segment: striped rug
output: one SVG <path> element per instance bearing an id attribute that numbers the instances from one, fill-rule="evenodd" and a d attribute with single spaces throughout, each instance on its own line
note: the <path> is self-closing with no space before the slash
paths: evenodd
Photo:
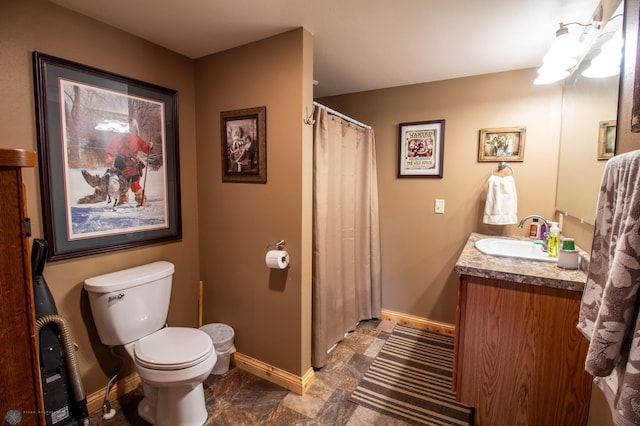
<path id="1" fill-rule="evenodd" d="M 473 409 L 456 402 L 451 386 L 453 359 L 453 337 L 396 325 L 392 333 L 365 375 L 350 397 L 351 401 L 376 411 L 415 425 L 435 425 L 440 426 L 463 425 L 473 425 Z"/>

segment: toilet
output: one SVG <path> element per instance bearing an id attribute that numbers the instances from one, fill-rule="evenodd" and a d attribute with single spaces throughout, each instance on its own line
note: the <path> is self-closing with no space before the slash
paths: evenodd
<path id="1" fill-rule="evenodd" d="M 88 293 L 92 314 L 101 342 L 108 346 L 124 346 L 134 363 L 143 385 L 144 397 L 138 407 L 138 413 L 146 421 L 154 425 L 188 426 L 204 424 L 208 416 L 205 404 L 203 382 L 210 374 L 216 362 L 216 354 L 210 335 L 195 328 L 166 326 L 173 276 L 175 269 L 172 263 L 163 260 L 86 279 L 84 287 Z"/>

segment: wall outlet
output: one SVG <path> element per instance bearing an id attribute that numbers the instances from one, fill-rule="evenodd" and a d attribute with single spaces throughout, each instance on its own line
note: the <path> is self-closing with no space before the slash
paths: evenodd
<path id="1" fill-rule="evenodd" d="M 435 202 L 434 213 L 439 214 L 444 214 L 445 210 L 445 200 L 441 199 L 436 199 Z"/>

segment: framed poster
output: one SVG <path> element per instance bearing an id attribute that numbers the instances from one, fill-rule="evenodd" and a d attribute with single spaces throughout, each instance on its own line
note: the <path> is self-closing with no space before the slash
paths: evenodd
<path id="1" fill-rule="evenodd" d="M 221 130 L 222 178 L 223 182 L 233 182 L 266 183 L 267 179 L 266 160 L 266 106 L 221 112 Z"/>
<path id="2" fill-rule="evenodd" d="M 180 197 L 177 92 L 161 87 L 37 52 L 33 53 L 41 192 L 45 235 L 49 246 L 49 260 L 59 260 L 123 249 L 164 241 L 180 239 L 182 235 Z"/>
<path id="3" fill-rule="evenodd" d="M 399 154 L 398 177 L 401 178 L 411 177 L 426 178 L 443 178 L 444 144 L 444 136 L 445 120 L 433 120 L 429 121 L 402 123 L 399 124 Z"/>

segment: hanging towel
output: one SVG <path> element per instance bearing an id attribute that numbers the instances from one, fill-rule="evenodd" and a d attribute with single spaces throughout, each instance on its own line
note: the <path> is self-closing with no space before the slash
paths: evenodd
<path id="1" fill-rule="evenodd" d="M 640 150 L 612 157 L 605 167 L 598 199 L 590 263 L 580 309 L 578 327 L 590 342 L 585 364 L 585 370 L 595 377 L 594 381 L 603 391 L 611 407 L 615 425 L 640 425 L 640 319 L 638 315 L 640 300 L 638 289 L 640 282 Z"/>
<path id="2" fill-rule="evenodd" d="M 484 224 L 499 225 L 514 224 L 518 223 L 517 212 L 517 195 L 515 181 L 513 176 L 500 177 L 492 174 L 489 178 L 487 196 L 483 218 Z"/>

